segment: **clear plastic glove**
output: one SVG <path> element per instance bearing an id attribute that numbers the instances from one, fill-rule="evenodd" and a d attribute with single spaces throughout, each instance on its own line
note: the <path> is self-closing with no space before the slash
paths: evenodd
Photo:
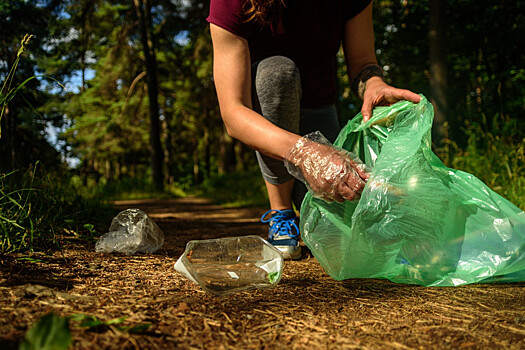
<path id="1" fill-rule="evenodd" d="M 365 165 L 355 156 L 349 152 L 331 145 L 329 141 L 319 132 L 314 132 L 303 137 L 289 150 L 285 156 L 285 166 L 290 174 L 305 183 L 314 196 L 329 201 L 334 201 L 342 202 L 345 200 L 352 200 L 360 195 L 369 176 L 365 169 Z"/>

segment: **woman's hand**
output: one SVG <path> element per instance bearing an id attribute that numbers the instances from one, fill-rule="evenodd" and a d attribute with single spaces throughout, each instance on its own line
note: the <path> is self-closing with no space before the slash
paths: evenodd
<path id="1" fill-rule="evenodd" d="M 334 147 L 329 144 L 320 143 L 303 137 L 292 148 L 285 157 L 285 163 L 288 170 L 291 174 L 306 184 L 316 197 L 329 201 L 336 201 L 340 202 L 353 199 L 361 194 L 369 175 L 365 172 L 363 164 L 356 160 L 352 159 L 351 154 L 345 150 Z"/>
<path id="2" fill-rule="evenodd" d="M 375 54 L 373 24 L 372 18 L 373 2 L 371 2 L 363 11 L 347 21 L 344 28 L 343 45 L 349 78 L 351 82 L 355 80 L 363 69 L 371 65 L 378 65 L 377 59 Z M 367 85 L 364 90 L 362 112 L 364 121 L 369 120 L 372 115 L 372 111 L 373 107 L 381 105 L 389 105 L 402 100 L 407 100 L 418 104 L 420 99 L 419 95 L 409 91 L 392 87 L 385 83 L 380 77 L 373 76 L 363 83 Z"/>
<path id="3" fill-rule="evenodd" d="M 416 103 L 420 102 L 420 96 L 408 90 L 395 88 L 387 84 L 379 77 L 372 77 L 365 82 L 366 86 L 364 90 L 363 103 L 361 111 L 364 122 L 368 121 L 372 115 L 372 111 L 375 106 L 388 106 L 399 101 L 404 100 Z"/>

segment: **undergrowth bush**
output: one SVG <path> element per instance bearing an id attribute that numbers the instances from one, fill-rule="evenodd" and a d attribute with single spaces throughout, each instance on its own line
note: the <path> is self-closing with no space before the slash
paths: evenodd
<path id="1" fill-rule="evenodd" d="M 63 174 L 49 174 L 44 170 L 42 165 L 38 164 L 26 171 L 19 170 L 8 173 L 0 173 L 0 254 L 11 252 L 49 251 L 59 248 L 58 239 L 58 234 L 67 233 L 90 235 L 94 235 L 94 228 L 100 224 L 106 224 L 113 213 L 109 206 L 96 197 L 87 198 L 79 196 Z"/>
<path id="2" fill-rule="evenodd" d="M 517 126 L 517 120 L 506 116 L 496 116 L 489 122 L 484 116 L 480 122 L 466 122 L 463 131 L 467 140 L 467 146 L 463 149 L 458 146 L 456 142 L 446 140 L 443 147 L 438 148 L 436 152 L 447 166 L 467 172 L 477 177 L 495 191 L 525 211 L 525 139 L 522 131 Z"/>
<path id="3" fill-rule="evenodd" d="M 198 188 L 196 194 L 210 199 L 215 203 L 227 206 L 239 207 L 242 206 L 252 206 L 250 207 L 260 206 L 264 207 L 268 205 L 268 198 L 265 185 L 258 168 L 243 172 L 237 171 L 222 175 L 215 175 L 204 181 Z"/>
<path id="4" fill-rule="evenodd" d="M 167 186 L 163 192 L 156 190 L 149 177 L 124 177 L 120 179 L 108 180 L 101 178 L 98 182 L 91 178 L 85 179 L 79 176 L 74 176 L 71 183 L 76 187 L 78 192 L 85 197 L 94 195 L 105 200 L 131 200 L 140 199 L 163 198 L 184 197 L 186 194 L 182 186 L 175 184 Z"/>

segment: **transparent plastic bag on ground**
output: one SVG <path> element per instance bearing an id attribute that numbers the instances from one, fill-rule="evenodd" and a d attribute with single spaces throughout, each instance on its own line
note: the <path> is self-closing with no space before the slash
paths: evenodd
<path id="1" fill-rule="evenodd" d="M 361 113 L 351 120 L 341 132 L 334 144 L 356 154 L 372 171 L 360 199 L 338 203 L 327 203 L 307 194 L 301 208 L 301 232 L 303 240 L 330 276 L 338 280 L 353 278 L 385 278 L 395 282 L 434 286 L 453 286 L 479 282 L 508 282 L 525 280 L 525 213 L 489 188 L 473 175 L 446 167 L 431 150 L 430 136 L 433 117 L 433 107 L 423 96 L 419 104 L 403 101 L 389 107 L 378 107 L 369 121 L 363 124 Z"/>
<path id="2" fill-rule="evenodd" d="M 128 209 L 121 212 L 113 219 L 108 232 L 103 235 L 97 240 L 95 248 L 96 252 L 119 252 L 128 254 L 132 254 L 137 252 L 148 253 L 152 253 L 160 249 L 164 241 L 164 237 L 163 233 L 153 220 L 144 212 L 139 209 Z"/>
<path id="3" fill-rule="evenodd" d="M 185 251 L 175 264 L 175 269 L 209 293 L 216 295 L 225 295 L 253 288 L 263 289 L 272 287 L 278 284 L 282 276 L 283 264 L 283 254 L 260 236 L 242 236 L 205 240 L 194 240 L 187 243 Z"/>

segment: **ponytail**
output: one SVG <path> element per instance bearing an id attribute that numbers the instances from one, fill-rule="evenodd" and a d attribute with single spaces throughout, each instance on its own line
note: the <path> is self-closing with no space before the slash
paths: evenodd
<path id="1" fill-rule="evenodd" d="M 285 7 L 284 0 L 245 0 L 243 8 L 243 12 L 245 16 L 245 22 L 254 21 L 263 27 L 270 26 L 274 31 L 282 27 L 283 8 Z"/>

